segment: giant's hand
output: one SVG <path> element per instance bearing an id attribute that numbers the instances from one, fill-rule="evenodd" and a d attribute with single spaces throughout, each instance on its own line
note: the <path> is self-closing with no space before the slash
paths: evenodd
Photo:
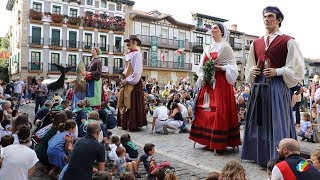
<path id="1" fill-rule="evenodd" d="M 265 70 L 264 68 L 263 74 L 268 78 L 269 78 L 273 77 L 277 75 L 276 69 L 274 68 L 266 68 Z"/>

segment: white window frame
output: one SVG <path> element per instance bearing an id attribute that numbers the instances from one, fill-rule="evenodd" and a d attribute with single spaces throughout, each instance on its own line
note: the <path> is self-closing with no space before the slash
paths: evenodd
<path id="1" fill-rule="evenodd" d="M 110 51 L 109 38 L 109 34 L 107 33 L 98 33 L 98 44 L 102 43 L 100 41 L 100 37 L 101 35 L 105 35 L 106 37 L 106 46 L 108 46 L 109 44 L 109 51 Z"/>
<path id="2" fill-rule="evenodd" d="M 33 9 L 33 4 L 34 2 L 39 3 L 43 4 L 42 5 L 41 10 L 42 8 L 41 12 L 44 12 L 44 1 L 34 0 L 32 0 L 32 3 L 30 3 L 30 9 Z"/>
<path id="3" fill-rule="evenodd" d="M 31 63 L 32 56 L 31 52 L 40 52 L 40 62 L 44 63 L 43 60 L 43 50 L 35 49 L 29 49 L 29 58 L 28 62 Z"/>
<path id="4" fill-rule="evenodd" d="M 76 55 L 76 67 L 78 65 L 79 59 L 79 53 L 71 52 L 67 52 L 66 57 L 66 59 L 65 64 L 68 65 L 68 61 L 69 59 L 68 60 L 69 55 Z"/>
<path id="5" fill-rule="evenodd" d="M 99 55 L 99 57 L 107 58 L 108 59 L 108 63 L 109 63 L 109 56 L 107 55 Z M 108 66 L 109 69 L 109 65 L 107 64 L 108 65 L 103 65 L 104 66 Z M 105 63 L 103 62 L 101 62 L 101 64 Z"/>
<path id="6" fill-rule="evenodd" d="M 56 27 L 50 26 L 49 38 L 51 39 L 52 37 L 52 30 L 55 29 L 60 30 L 60 40 L 62 40 L 62 28 L 60 27 Z"/>
<path id="7" fill-rule="evenodd" d="M 121 37 L 122 38 L 121 45 L 121 46 L 125 46 L 123 45 L 124 37 L 125 36 L 118 35 L 114 35 L 113 47 L 114 46 L 115 46 L 116 37 Z"/>
<path id="8" fill-rule="evenodd" d="M 77 17 L 81 16 L 79 15 L 80 13 L 80 11 L 78 7 L 70 6 L 68 8 L 68 14 L 66 15 L 70 16 L 70 9 L 72 8 L 73 9 L 77 9 Z"/>
<path id="9" fill-rule="evenodd" d="M 108 5 L 110 3 L 106 0 L 105 0 L 106 4 L 106 7 L 102 7 L 101 4 L 102 6 L 102 0 L 98 1 L 101 2 L 99 4 L 99 8 L 104 9 L 108 9 Z"/>
<path id="10" fill-rule="evenodd" d="M 63 6 L 61 4 L 51 3 L 51 7 L 50 12 L 53 13 L 53 6 L 60 6 L 60 10 L 61 10 L 60 14 L 63 15 Z"/>
<path id="11" fill-rule="evenodd" d="M 61 56 L 61 52 L 59 51 L 49 51 L 49 54 L 50 60 L 51 61 L 47 62 L 52 64 L 52 59 L 50 58 L 52 58 L 51 54 L 54 53 L 59 54 L 59 63 L 62 64 L 61 60 L 62 60 Z"/>
<path id="12" fill-rule="evenodd" d="M 92 36 L 92 44 L 96 43 L 94 42 L 95 38 L 94 33 L 95 35 L 95 33 L 91 31 L 83 31 L 83 44 L 85 41 L 85 35 L 86 33 L 90 33 Z"/>
<path id="13" fill-rule="evenodd" d="M 77 29 L 69 29 L 68 27 L 67 32 L 67 39 L 69 42 L 69 32 L 72 31 L 76 31 L 77 33 L 76 39 L 77 37 L 76 41 L 78 42 L 79 40 L 79 30 Z"/>
<path id="14" fill-rule="evenodd" d="M 29 25 L 30 31 L 29 32 L 29 36 L 32 36 L 32 27 L 40 27 L 41 29 L 41 38 L 43 38 L 43 32 L 44 28 L 43 25 L 31 24 Z"/>
<path id="15" fill-rule="evenodd" d="M 95 7 L 95 0 L 92 0 L 92 5 L 88 5 L 87 2 L 87 0 L 83 0 L 85 1 L 85 6 L 90 6 Z"/>
<path id="16" fill-rule="evenodd" d="M 118 12 L 123 12 L 123 8 L 124 8 L 122 3 L 115 3 L 115 11 Z M 121 4 L 121 10 L 119 10 L 121 11 L 117 10 L 117 4 Z"/>
<path id="17" fill-rule="evenodd" d="M 107 10 L 113 12 L 117 11 L 116 10 L 116 3 L 110 2 L 108 2 Z M 109 9 L 109 5 L 112 4 L 115 6 L 115 10 L 113 11 Z"/>

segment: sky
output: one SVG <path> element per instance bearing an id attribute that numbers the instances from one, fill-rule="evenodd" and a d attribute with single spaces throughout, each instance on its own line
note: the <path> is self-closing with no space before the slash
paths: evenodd
<path id="1" fill-rule="evenodd" d="M 265 31 L 262 18 L 262 11 L 265 6 L 278 6 L 284 15 L 284 20 L 280 29 L 283 33 L 294 37 L 299 44 L 303 55 L 306 58 L 320 59 L 320 22 L 319 24 L 320 13 L 319 9 L 320 5 L 320 0 L 254 0 L 173 0 L 134 0 L 135 2 L 134 9 L 148 12 L 153 10 L 157 10 L 163 13 L 172 15 L 176 20 L 188 23 L 191 23 L 191 13 L 198 13 L 205 14 L 230 20 L 226 24 L 229 29 L 231 24 L 238 24 L 238 31 L 239 31 L 249 34 L 260 36 L 264 35 Z M 4 9 L 8 0 L 0 0 L 0 19 L 2 23 L 0 30 L 0 36 L 4 36 L 9 29 L 10 12 Z"/>

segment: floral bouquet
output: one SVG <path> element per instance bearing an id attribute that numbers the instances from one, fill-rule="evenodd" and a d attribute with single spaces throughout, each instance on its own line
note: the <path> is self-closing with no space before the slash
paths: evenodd
<path id="1" fill-rule="evenodd" d="M 215 60 L 217 59 L 218 53 L 219 52 L 210 52 L 210 56 L 208 57 L 206 54 L 204 57 L 203 67 L 204 75 L 204 79 L 203 79 L 205 84 L 213 84 L 215 77 L 214 79 L 215 73 Z"/>

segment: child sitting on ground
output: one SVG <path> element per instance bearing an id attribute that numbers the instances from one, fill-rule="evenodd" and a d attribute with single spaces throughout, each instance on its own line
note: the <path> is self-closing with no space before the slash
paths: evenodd
<path id="1" fill-rule="evenodd" d="M 127 153 L 126 154 L 126 158 L 127 162 L 129 162 L 137 159 L 138 157 L 138 149 L 136 145 L 131 141 L 131 138 L 129 134 L 125 134 L 121 136 L 120 140 L 123 147 L 125 147 Z"/>
<path id="2" fill-rule="evenodd" d="M 112 136 L 111 139 L 111 144 L 109 144 L 109 148 L 110 152 L 109 151 L 108 156 L 110 161 L 115 161 L 118 157 L 116 153 L 116 149 L 120 146 L 121 146 L 120 142 L 120 138 L 117 136 Z"/>
<path id="3" fill-rule="evenodd" d="M 117 147 L 116 151 L 118 158 L 115 160 L 113 168 L 111 173 L 112 175 L 115 171 L 116 168 L 120 176 L 121 177 L 124 173 L 129 172 L 133 172 L 136 178 L 141 178 L 141 176 L 138 172 L 138 170 L 137 165 L 135 161 L 130 162 L 126 162 L 126 151 L 124 147 Z"/>
<path id="4" fill-rule="evenodd" d="M 50 171 L 49 175 L 54 177 L 55 179 L 58 174 L 59 174 L 61 169 L 65 166 L 68 159 L 68 155 L 72 150 L 73 149 L 72 144 L 73 140 L 72 137 L 72 133 L 74 133 L 76 129 L 76 122 L 72 120 L 67 120 L 65 124 L 64 125 L 64 131 L 61 132 L 53 136 L 48 143 L 48 151 L 47 149 L 48 160 L 51 165 L 54 165 L 53 169 Z"/>
<path id="5" fill-rule="evenodd" d="M 302 116 L 302 120 L 300 124 L 301 124 L 300 129 L 300 130 L 297 134 L 302 137 L 301 141 L 303 141 L 307 139 L 309 143 L 310 142 L 314 141 L 313 140 L 313 135 L 311 119 L 310 114 L 306 112 L 304 112 Z"/>
<path id="6" fill-rule="evenodd" d="M 157 165 L 155 158 L 152 156 L 155 154 L 155 150 L 154 146 L 156 145 L 150 143 L 146 143 L 148 144 L 145 144 L 144 149 L 145 154 L 141 156 L 139 160 L 137 162 L 137 167 L 139 167 L 140 162 L 143 162 L 146 172 L 147 170 L 148 176 L 149 177 L 157 177 L 157 176 L 159 172 L 160 168 L 168 166 L 170 166 L 170 163 L 166 162 L 162 163 L 159 165 Z"/>

